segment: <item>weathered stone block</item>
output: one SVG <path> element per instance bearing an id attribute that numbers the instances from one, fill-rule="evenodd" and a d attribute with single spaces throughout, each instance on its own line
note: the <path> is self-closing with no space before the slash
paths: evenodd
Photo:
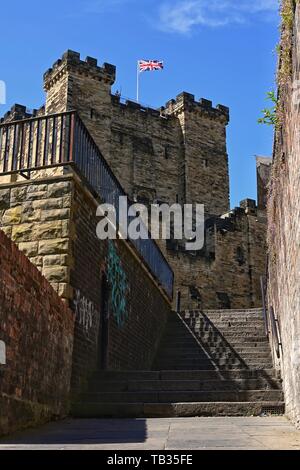
<path id="1" fill-rule="evenodd" d="M 28 185 L 27 193 L 38 193 L 42 192 L 47 191 L 47 185 L 45 184 L 30 184 L 32 185 Z"/>
<path id="2" fill-rule="evenodd" d="M 26 186 L 11 189 L 11 204 L 14 205 L 17 203 L 19 203 L 41 199 L 43 199 L 47 197 L 47 191 L 45 190 L 37 190 L 37 187 L 35 191 L 30 191 L 31 186 L 30 185 L 26 185 Z M 41 185 L 42 188 L 46 185 Z M 39 185 L 36 186 L 39 187 Z"/>
<path id="3" fill-rule="evenodd" d="M 44 209 L 48 210 L 53 209 L 60 209 L 63 205 L 63 198 L 48 198 L 45 200 L 37 200 L 32 202 L 33 208 L 36 209 Z"/>
<path id="4" fill-rule="evenodd" d="M 32 192 L 34 193 L 27 192 L 26 199 L 29 200 L 36 200 L 43 199 L 47 198 L 47 191 L 41 191 L 37 192 Z"/>
<path id="5" fill-rule="evenodd" d="M 63 239 L 45 240 L 39 242 L 39 251 L 38 251 L 40 255 L 47 255 L 63 253 L 67 253 L 69 250 L 69 241 L 68 237 Z"/>
<path id="6" fill-rule="evenodd" d="M 70 209 L 66 208 L 62 209 L 57 209 L 43 210 L 41 214 L 41 220 L 44 221 L 57 220 L 68 219 L 70 216 Z"/>
<path id="7" fill-rule="evenodd" d="M 69 270 L 67 267 L 59 266 L 47 266 L 42 268 L 42 273 L 46 278 L 49 282 L 66 283 L 67 283 L 69 276 Z"/>
<path id="8" fill-rule="evenodd" d="M 29 258 L 32 263 L 39 268 L 42 268 L 43 264 L 43 257 L 41 256 L 34 256 L 36 257 L 31 257 Z"/>
<path id="9" fill-rule="evenodd" d="M 20 251 L 22 251 L 29 257 L 36 256 L 38 253 L 38 243 L 37 241 L 35 242 L 25 242 L 19 243 L 18 248 L 19 246 Z"/>
<path id="10" fill-rule="evenodd" d="M 45 239 L 62 238 L 62 226 L 61 221 L 53 221 L 48 223 L 40 224 L 35 226 L 34 234 L 36 239 Z"/>
<path id="11" fill-rule="evenodd" d="M 10 189 L 3 189 L 1 190 L 0 191 L 0 210 L 6 209 L 9 208 L 10 200 Z"/>
<path id="12" fill-rule="evenodd" d="M 25 202 L 26 200 L 27 188 L 26 186 L 24 187 L 11 188 L 11 197 L 10 199 L 12 203 L 18 203 Z"/>
<path id="13" fill-rule="evenodd" d="M 22 206 L 17 206 L 6 210 L 2 218 L 2 224 L 5 225 L 13 225 L 18 224 L 21 222 Z"/>
<path id="14" fill-rule="evenodd" d="M 48 186 L 48 197 L 52 198 L 56 197 L 60 197 L 70 192 L 71 188 L 71 183 L 69 182 L 58 182 L 60 183 L 55 183 Z"/>
<path id="15" fill-rule="evenodd" d="M 50 255 L 44 256 L 43 260 L 43 264 L 45 267 L 48 266 L 58 266 L 56 265 L 64 266 L 68 266 L 69 255 L 60 254 Z"/>
<path id="16" fill-rule="evenodd" d="M 23 223 L 36 222 L 40 220 L 41 214 L 41 210 L 39 209 L 34 209 L 32 203 L 28 203 L 26 204 L 22 204 L 22 208 L 21 221 Z"/>
<path id="17" fill-rule="evenodd" d="M 34 228 L 34 224 L 30 223 L 32 224 L 25 224 L 17 226 L 13 226 L 11 237 L 12 237 L 13 241 L 17 242 L 23 242 L 32 241 L 33 239 Z"/>

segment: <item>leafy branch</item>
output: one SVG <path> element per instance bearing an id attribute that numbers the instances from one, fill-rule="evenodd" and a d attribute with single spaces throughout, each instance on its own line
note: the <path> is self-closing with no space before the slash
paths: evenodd
<path id="1" fill-rule="evenodd" d="M 271 91 L 267 93 L 267 98 L 265 98 L 273 103 L 273 104 L 274 105 L 269 108 L 264 108 L 262 111 L 263 115 L 262 117 L 258 119 L 258 123 L 263 124 L 265 124 L 275 126 L 277 125 L 277 113 L 278 101 L 274 91 Z"/>

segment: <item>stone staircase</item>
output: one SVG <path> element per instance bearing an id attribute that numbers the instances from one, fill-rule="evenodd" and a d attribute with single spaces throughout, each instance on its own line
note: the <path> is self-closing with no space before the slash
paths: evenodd
<path id="1" fill-rule="evenodd" d="M 152 371 L 103 371 L 95 373 L 90 382 L 88 392 L 83 395 L 81 401 L 73 406 L 73 415 L 79 417 L 159 417 L 182 416 L 239 416 L 269 414 L 283 414 L 284 406 L 280 377 L 273 367 L 269 344 L 265 335 L 261 309 L 241 310 L 187 311 L 179 315 L 171 313 L 157 354 Z"/>

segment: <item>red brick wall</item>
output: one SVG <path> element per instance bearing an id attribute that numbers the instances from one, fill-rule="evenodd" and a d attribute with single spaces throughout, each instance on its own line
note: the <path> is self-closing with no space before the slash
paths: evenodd
<path id="1" fill-rule="evenodd" d="M 68 411 L 73 342 L 74 316 L 39 271 L 0 230 L 0 340 L 6 344 L 6 365 L 0 366 L 0 434 L 7 433 L 22 427 L 36 424 L 57 417 L 66 415 Z"/>

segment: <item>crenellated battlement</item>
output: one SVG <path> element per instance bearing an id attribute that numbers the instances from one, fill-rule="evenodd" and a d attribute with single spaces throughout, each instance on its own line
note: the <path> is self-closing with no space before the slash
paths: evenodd
<path id="1" fill-rule="evenodd" d="M 120 95 L 114 94 L 116 95 L 111 95 L 111 100 L 113 105 L 118 106 L 122 109 L 126 111 L 126 110 L 134 112 L 139 112 L 146 117 L 152 117 L 161 119 L 166 120 L 170 118 L 170 116 L 163 113 L 164 107 L 157 109 L 146 106 L 129 99 L 123 100 Z"/>
<path id="2" fill-rule="evenodd" d="M 181 113 L 185 111 L 201 111 L 202 115 L 205 114 L 212 119 L 221 119 L 228 123 L 229 121 L 229 107 L 219 104 L 213 107 L 212 101 L 202 98 L 197 101 L 194 95 L 186 92 L 182 92 L 174 99 L 169 100 L 166 104 L 165 107 L 161 108 L 161 112 L 167 115 L 172 114 L 176 115 Z"/>
<path id="3" fill-rule="evenodd" d="M 34 109 L 32 110 L 28 108 L 24 105 L 18 104 L 14 104 L 9 111 L 8 110 L 0 120 L 0 123 L 10 122 L 11 121 L 27 119 L 33 117 L 44 114 L 45 109 L 43 105 L 40 109 Z"/>
<path id="4" fill-rule="evenodd" d="M 163 106 L 158 109 L 149 107 L 128 99 L 122 100 L 121 96 L 117 94 L 115 95 L 111 95 L 111 100 L 113 105 L 117 105 L 124 110 L 138 111 L 142 113 L 146 116 L 168 119 L 181 113 L 187 111 L 201 111 L 202 116 L 204 113 L 212 119 L 221 119 L 226 125 L 229 121 L 229 108 L 223 105 L 218 104 L 216 107 L 213 107 L 212 101 L 202 98 L 198 101 L 196 101 L 194 95 L 183 91 L 181 94 L 177 95 L 176 99 L 171 99 Z"/>
<path id="5" fill-rule="evenodd" d="M 62 56 L 62 58 L 57 60 L 50 69 L 48 69 L 44 75 L 44 87 L 47 92 L 55 82 L 60 79 L 63 74 L 69 71 L 86 76 L 91 76 L 94 80 L 103 81 L 111 85 L 115 82 L 116 70 L 116 66 L 106 63 L 101 66 L 98 65 L 97 59 L 88 56 L 85 60 L 81 60 L 80 53 L 68 49 Z"/>

